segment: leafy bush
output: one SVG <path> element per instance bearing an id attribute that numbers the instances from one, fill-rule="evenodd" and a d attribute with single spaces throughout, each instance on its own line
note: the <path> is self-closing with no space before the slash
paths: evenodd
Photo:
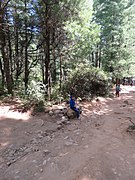
<path id="1" fill-rule="evenodd" d="M 44 102 L 43 101 L 39 101 L 39 102 L 35 104 L 34 108 L 34 112 L 44 112 L 45 108 L 44 106 Z"/>
<path id="2" fill-rule="evenodd" d="M 40 82 L 35 82 L 37 81 L 32 80 L 30 85 L 29 86 L 27 90 L 27 94 L 30 99 L 37 100 L 38 101 L 46 99 L 45 98 L 46 89 L 45 85 Z"/>
<path id="3" fill-rule="evenodd" d="M 108 92 L 108 79 L 106 74 L 100 69 L 92 67 L 81 66 L 72 73 L 71 74 L 67 81 L 62 85 L 62 93 L 65 98 L 71 93 L 73 93 L 76 97 L 87 98 L 91 98 L 94 96 L 103 96 L 107 94 Z"/>

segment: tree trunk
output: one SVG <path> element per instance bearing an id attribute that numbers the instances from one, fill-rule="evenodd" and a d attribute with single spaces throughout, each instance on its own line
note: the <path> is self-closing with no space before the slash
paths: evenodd
<path id="1" fill-rule="evenodd" d="M 7 29 L 8 33 L 7 31 L 8 45 L 9 55 L 9 59 L 10 65 L 11 73 L 12 87 L 14 83 L 13 76 L 13 67 L 12 54 L 12 50 L 11 37 L 9 26 L 7 26 Z M 6 12 L 7 23 L 9 24 L 8 15 Z"/>
<path id="2" fill-rule="evenodd" d="M 98 67 L 98 63 L 99 59 L 98 54 L 98 44 L 97 47 L 95 54 L 95 67 Z"/>
<path id="3" fill-rule="evenodd" d="M 55 83 L 56 81 L 56 62 L 55 49 L 53 51 L 53 64 L 52 77 L 52 82 Z"/>
<path id="4" fill-rule="evenodd" d="M 60 92 L 61 90 L 62 78 L 62 54 L 60 52 L 60 67 L 59 65 L 60 71 Z"/>
<path id="5" fill-rule="evenodd" d="M 16 71 L 15 76 L 16 82 L 18 80 L 20 72 L 19 61 L 19 47 L 18 42 L 19 38 L 18 27 L 18 22 L 19 24 L 18 19 L 17 10 L 15 6 L 15 14 L 14 25 L 15 39 L 15 68 L 16 66 L 15 71 Z"/>
<path id="6" fill-rule="evenodd" d="M 5 79 L 4 78 L 4 71 L 1 59 L 0 60 L 0 69 L 2 77 L 2 82 L 1 86 L 2 84 L 2 89 L 4 89 L 4 83 Z"/>
<path id="7" fill-rule="evenodd" d="M 94 52 L 91 53 L 92 61 L 92 62 L 93 67 L 95 63 L 94 62 Z"/>
<path id="8" fill-rule="evenodd" d="M 12 87 L 13 89 L 12 84 L 11 71 L 10 66 L 8 54 L 8 49 L 6 39 L 5 29 L 4 27 L 5 23 L 4 19 L 5 11 L 6 10 L 2 9 L 2 4 L 0 0 L 0 36 L 1 52 L 4 64 L 4 71 L 6 79 L 6 86 L 9 94 L 13 94 Z M 7 32 L 7 29 L 6 30 Z"/>
<path id="9" fill-rule="evenodd" d="M 50 72 L 49 74 L 50 70 L 50 36 L 49 21 L 49 9 L 50 11 L 49 6 L 46 2 L 45 4 L 46 5 L 45 18 L 45 28 L 46 26 L 45 35 L 46 40 L 45 42 L 45 46 L 46 44 L 45 49 L 45 83 L 47 90 L 48 94 L 50 91 Z"/>
<path id="10" fill-rule="evenodd" d="M 99 68 L 101 68 L 101 46 L 99 49 Z"/>
<path id="11" fill-rule="evenodd" d="M 25 17 L 25 75 L 24 79 L 25 85 L 25 93 L 27 93 L 28 83 L 28 81 L 29 77 L 28 79 L 29 74 L 28 63 L 28 40 L 27 25 L 27 17 Z M 27 13 L 27 1 L 25 0 L 25 13 Z"/>

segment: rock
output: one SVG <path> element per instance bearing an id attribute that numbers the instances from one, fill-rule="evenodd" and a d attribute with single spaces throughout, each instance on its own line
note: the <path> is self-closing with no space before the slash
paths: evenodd
<path id="1" fill-rule="evenodd" d="M 56 124 L 58 125 L 62 125 L 62 122 L 61 121 L 57 121 Z"/>
<path id="2" fill-rule="evenodd" d="M 62 111 L 63 114 L 66 114 L 67 110 L 67 108 L 63 108 Z"/>
<path id="3" fill-rule="evenodd" d="M 66 123 L 68 120 L 68 118 L 63 116 L 61 122 L 61 123 L 66 124 Z"/>
<path id="4" fill-rule="evenodd" d="M 76 112 L 70 108 L 68 108 L 66 114 L 69 119 L 73 119 L 76 118 Z M 81 115 L 82 111 L 82 107 L 80 106 L 76 107 L 79 109 Z"/>
<path id="5" fill-rule="evenodd" d="M 38 134 L 38 138 L 42 139 L 44 136 L 40 134 Z"/>
<path id="6" fill-rule="evenodd" d="M 66 114 L 69 119 L 73 119 L 76 118 L 76 112 L 69 108 L 68 107 Z"/>
<path id="7" fill-rule="evenodd" d="M 63 109 L 60 109 L 60 113 L 59 111 L 60 114 L 64 114 L 63 111 Z"/>
<path id="8" fill-rule="evenodd" d="M 65 116 L 62 116 L 62 120 L 68 121 L 67 120 L 69 119 Z"/>
<path id="9" fill-rule="evenodd" d="M 67 136 L 63 139 L 65 140 L 69 138 L 69 136 Z"/>
<path id="10" fill-rule="evenodd" d="M 127 105 L 129 105 L 129 104 L 128 100 L 126 100 L 123 102 Z"/>
<path id="11" fill-rule="evenodd" d="M 71 122 L 69 120 L 65 122 L 66 125 L 71 124 Z"/>
<path id="12" fill-rule="evenodd" d="M 65 142 L 65 144 L 66 146 L 70 146 L 74 144 L 74 143 L 73 139 L 70 138 L 69 140 Z"/>
<path id="13" fill-rule="evenodd" d="M 70 146 L 74 144 L 71 142 L 66 142 L 65 145 L 68 146 Z"/>
<path id="14" fill-rule="evenodd" d="M 10 166 L 11 164 L 11 162 L 7 162 L 7 166 Z"/>
<path id="15" fill-rule="evenodd" d="M 49 113 L 49 109 L 45 109 L 44 111 L 45 113 Z"/>
<path id="16" fill-rule="evenodd" d="M 43 150 L 43 154 L 46 155 L 47 155 L 51 152 L 48 150 Z"/>
<path id="17" fill-rule="evenodd" d="M 57 128 L 59 131 L 62 127 L 62 125 L 58 125 Z"/>
<path id="18" fill-rule="evenodd" d="M 34 160 L 31 162 L 36 163 L 37 163 L 37 160 Z"/>
<path id="19" fill-rule="evenodd" d="M 47 164 L 47 160 L 44 160 L 43 163 L 43 165 L 46 165 Z"/>
<path id="20" fill-rule="evenodd" d="M 43 169 L 41 167 L 40 172 L 43 172 Z"/>
<path id="21" fill-rule="evenodd" d="M 54 111 L 54 114 L 60 114 L 61 112 L 62 111 L 58 109 Z"/>
<path id="22" fill-rule="evenodd" d="M 53 111 L 49 111 L 49 115 L 52 116 L 54 114 Z"/>

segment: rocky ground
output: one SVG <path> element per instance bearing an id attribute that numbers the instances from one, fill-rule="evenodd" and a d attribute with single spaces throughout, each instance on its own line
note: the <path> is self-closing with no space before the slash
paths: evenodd
<path id="1" fill-rule="evenodd" d="M 80 103 L 83 107 L 83 112 L 81 116 L 81 120 L 74 119 L 69 121 L 59 112 L 52 113 L 52 110 L 46 113 L 39 113 L 33 116 L 30 112 L 24 113 L 18 112 L 15 108 L 17 102 L 1 104 L 0 109 L 0 180 L 81 180 L 135 180 L 135 135 L 134 130 L 127 131 L 127 128 L 135 122 L 135 87 L 123 86 L 119 98 L 98 98 L 98 101 L 93 101 L 92 103 L 86 102 Z"/>

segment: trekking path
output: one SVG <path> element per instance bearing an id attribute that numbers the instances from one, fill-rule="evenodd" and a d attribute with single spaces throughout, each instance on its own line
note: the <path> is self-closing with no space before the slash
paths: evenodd
<path id="1" fill-rule="evenodd" d="M 132 125 L 129 120 L 135 121 L 135 87 L 123 86 L 119 98 L 101 98 L 97 101 L 93 101 L 91 105 L 89 102 L 83 103 L 83 112 L 81 120 L 71 120 L 71 124 L 64 125 L 62 129 L 57 130 L 57 118 L 48 115 L 43 113 L 31 117 L 29 113 L 20 113 L 11 109 L 15 105 L 10 105 L 0 106 L 0 180 L 80 180 L 135 180 L 135 133 L 131 133 L 127 132 L 128 125 Z"/>

